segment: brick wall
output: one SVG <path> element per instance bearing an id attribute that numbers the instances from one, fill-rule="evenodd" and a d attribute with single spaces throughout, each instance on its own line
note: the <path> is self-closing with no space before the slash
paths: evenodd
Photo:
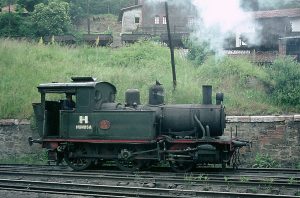
<path id="1" fill-rule="evenodd" d="M 294 115 L 290 116 L 227 116 L 227 126 L 224 134 L 230 136 L 232 131 L 233 136 L 235 136 L 235 131 L 237 127 L 237 136 L 243 139 L 252 141 L 252 148 L 245 148 L 241 150 L 241 160 L 245 166 L 249 166 L 253 164 L 257 153 L 264 154 L 269 154 L 274 159 L 282 164 L 282 166 L 289 166 L 300 162 L 300 115 Z M 28 137 L 33 137 L 38 138 L 37 133 L 32 130 L 29 121 L 13 120 L 0 120 L 0 159 L 6 158 L 12 156 L 17 157 L 19 156 L 41 152 L 41 146 L 35 143 L 31 148 L 28 144 Z"/>

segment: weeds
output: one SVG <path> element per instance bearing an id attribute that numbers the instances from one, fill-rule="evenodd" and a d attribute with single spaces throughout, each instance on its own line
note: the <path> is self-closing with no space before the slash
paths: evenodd
<path id="1" fill-rule="evenodd" d="M 245 176 L 242 176 L 240 179 L 241 182 L 245 183 L 249 182 L 249 178 Z"/>
<path id="2" fill-rule="evenodd" d="M 271 193 L 274 194 L 273 191 L 275 190 L 273 185 L 274 183 L 274 178 L 264 178 L 263 180 L 265 183 L 265 185 L 267 193 Z"/>
<path id="3" fill-rule="evenodd" d="M 289 185 L 290 184 L 292 184 L 296 183 L 296 179 L 294 177 L 290 177 L 288 180 Z"/>
<path id="4" fill-rule="evenodd" d="M 273 184 L 274 182 L 274 178 L 264 178 L 263 181 L 268 184 Z"/>
<path id="5" fill-rule="evenodd" d="M 255 158 L 255 162 L 253 166 L 251 167 L 256 168 L 275 168 L 279 167 L 279 166 L 278 162 L 272 159 L 270 155 L 267 154 L 263 155 L 265 154 L 260 154 L 258 153 Z"/>
<path id="6" fill-rule="evenodd" d="M 226 176 L 224 176 L 224 181 L 227 182 L 228 182 L 229 178 Z"/>
<path id="7" fill-rule="evenodd" d="M 40 152 L 42 153 L 34 154 L 28 154 L 20 156 L 12 156 L 5 158 L 0 159 L 0 163 L 3 164 L 30 164 L 39 165 L 43 165 L 47 164 L 48 160 L 47 153 L 45 152 Z"/>

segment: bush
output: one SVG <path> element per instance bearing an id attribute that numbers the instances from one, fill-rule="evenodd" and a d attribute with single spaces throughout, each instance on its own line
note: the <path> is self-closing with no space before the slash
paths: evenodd
<path id="1" fill-rule="evenodd" d="M 293 59 L 286 57 L 288 58 L 284 58 L 278 59 L 271 65 L 269 69 L 270 79 L 272 86 L 270 90 L 273 99 L 275 103 L 279 105 L 292 106 L 298 106 L 299 108 L 300 90 L 300 64 L 293 60 Z"/>
<path id="2" fill-rule="evenodd" d="M 279 165 L 276 161 L 272 159 L 270 155 L 266 154 L 260 154 L 258 153 L 255 158 L 255 164 L 251 167 L 256 168 L 275 168 L 279 167 Z"/>
<path id="3" fill-rule="evenodd" d="M 187 56 L 187 58 L 193 62 L 198 65 L 202 65 L 206 60 L 211 52 L 211 51 L 209 48 L 209 43 L 202 41 L 193 41 L 188 39 L 184 39 L 183 42 L 186 48 L 187 47 L 189 50 Z"/>

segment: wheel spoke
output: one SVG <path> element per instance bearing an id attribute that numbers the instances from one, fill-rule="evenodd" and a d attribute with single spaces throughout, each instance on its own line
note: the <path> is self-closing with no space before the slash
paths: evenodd
<path id="1" fill-rule="evenodd" d="M 68 152 L 66 152 L 65 155 L 65 160 L 68 165 L 73 169 L 78 171 L 81 170 L 87 169 L 92 163 L 92 160 L 88 158 L 82 158 L 74 157 L 70 157 L 70 153 Z M 84 155 L 88 153 L 84 147 L 80 147 L 71 152 L 76 153 L 80 155 Z"/>
<path id="2" fill-rule="evenodd" d="M 138 160 L 134 158 L 136 157 L 131 154 L 134 153 L 135 150 L 127 149 L 128 148 L 124 149 L 123 149 L 119 152 L 118 159 L 116 159 L 116 165 L 117 165 L 119 169 L 126 171 L 134 171 L 139 170 L 142 166 L 143 164 L 141 160 Z"/>

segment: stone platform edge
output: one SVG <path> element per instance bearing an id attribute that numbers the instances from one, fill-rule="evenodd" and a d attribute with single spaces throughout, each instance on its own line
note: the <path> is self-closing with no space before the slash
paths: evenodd
<path id="1" fill-rule="evenodd" d="M 289 122 L 293 121 L 296 122 L 300 122 L 300 114 L 296 114 L 294 115 L 287 115 L 269 116 L 226 116 L 226 122 L 229 123 L 263 123 L 280 122 Z"/>
<path id="2" fill-rule="evenodd" d="M 263 122 L 261 123 L 276 122 L 282 122 L 289 121 L 300 122 L 300 114 L 297 114 L 293 115 L 288 115 L 268 116 L 226 116 L 226 122 L 229 123 L 256 123 Z M 30 123 L 30 121 L 26 119 L 0 119 L 0 126 L 4 126 L 23 125 L 29 125 Z"/>
<path id="3" fill-rule="evenodd" d="M 29 125 L 30 123 L 30 121 L 26 119 L 0 119 L 0 126 L 7 126 L 22 125 Z"/>

